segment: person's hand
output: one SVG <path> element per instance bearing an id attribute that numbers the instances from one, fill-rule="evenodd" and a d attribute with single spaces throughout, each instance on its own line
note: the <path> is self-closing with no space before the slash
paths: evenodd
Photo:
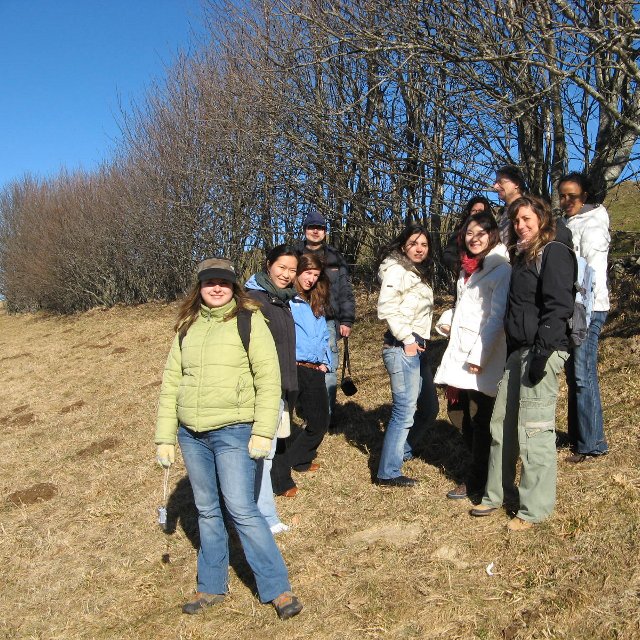
<path id="1" fill-rule="evenodd" d="M 421 352 L 421 350 L 416 342 L 410 344 L 406 344 L 403 346 L 404 352 L 407 356 L 413 356 L 417 355 L 420 350 Z"/>
<path id="2" fill-rule="evenodd" d="M 350 336 L 352 328 L 348 326 L 341 324 L 339 327 L 339 332 L 342 337 L 348 338 Z"/>
<path id="3" fill-rule="evenodd" d="M 450 335 L 451 327 L 450 325 L 445 324 L 443 325 L 439 325 L 438 329 L 439 329 L 441 333 L 447 336 L 449 336 Z"/>
<path id="4" fill-rule="evenodd" d="M 482 372 L 482 367 L 474 364 L 469 364 L 468 367 L 469 372 L 473 374 L 481 374 Z"/>
<path id="5" fill-rule="evenodd" d="M 319 370 L 325 373 L 329 372 L 328 371 L 328 367 L 324 364 L 320 364 L 318 367 Z"/>
<path id="6" fill-rule="evenodd" d="M 540 354 L 534 354 L 530 361 L 528 374 L 531 385 L 535 386 L 545 377 L 546 373 L 545 369 L 547 360 L 547 356 Z"/>
<path id="7" fill-rule="evenodd" d="M 270 452 L 273 439 L 262 436 L 253 434 L 250 438 L 248 445 L 249 456 L 253 459 L 259 459 L 267 457 Z"/>
<path id="8" fill-rule="evenodd" d="M 165 468 L 169 468 L 175 461 L 175 445 L 169 444 L 158 444 L 157 447 L 156 460 L 161 466 Z"/>

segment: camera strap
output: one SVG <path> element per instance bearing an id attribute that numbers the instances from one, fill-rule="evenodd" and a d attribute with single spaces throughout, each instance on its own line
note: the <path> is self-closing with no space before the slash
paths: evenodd
<path id="1" fill-rule="evenodd" d="M 341 383 L 345 378 L 345 369 L 348 373 L 349 377 L 351 377 L 350 362 L 349 354 L 348 337 L 344 337 L 344 347 L 343 364 L 342 368 Z"/>

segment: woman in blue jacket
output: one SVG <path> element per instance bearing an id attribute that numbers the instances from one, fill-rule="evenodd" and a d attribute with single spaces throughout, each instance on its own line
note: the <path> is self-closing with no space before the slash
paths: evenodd
<path id="1" fill-rule="evenodd" d="M 275 456 L 271 473 L 273 489 L 276 494 L 291 498 L 299 491 L 291 476 L 291 469 L 301 472 L 317 470 L 320 466 L 313 462 L 317 454 L 317 450 L 326 433 L 329 419 L 328 400 L 325 383 L 325 375 L 330 369 L 331 356 L 329 348 L 329 334 L 325 316 L 329 303 L 329 284 L 324 272 L 321 258 L 313 254 L 303 254 L 299 260 L 295 282 L 297 294 L 290 302 L 295 328 L 297 377 L 298 383 L 298 405 L 302 407 L 308 425 L 288 446 L 284 452 Z"/>

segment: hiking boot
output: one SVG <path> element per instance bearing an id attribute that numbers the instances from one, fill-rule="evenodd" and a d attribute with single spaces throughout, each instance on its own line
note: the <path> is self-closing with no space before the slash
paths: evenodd
<path id="1" fill-rule="evenodd" d="M 467 497 L 467 489 L 465 483 L 461 483 L 454 489 L 449 491 L 446 495 L 447 498 L 453 500 L 463 499 Z"/>
<path id="2" fill-rule="evenodd" d="M 221 603 L 225 599 L 225 594 L 210 594 L 202 592 L 196 592 L 194 599 L 184 604 L 182 608 L 183 613 L 191 615 L 201 612 L 205 608 Z"/>
<path id="3" fill-rule="evenodd" d="M 283 593 L 273 600 L 272 603 L 280 619 L 285 620 L 295 616 L 301 612 L 303 608 L 302 604 L 292 592 L 288 591 Z"/>
<path id="4" fill-rule="evenodd" d="M 529 521 L 526 521 L 518 517 L 516 517 L 508 522 L 507 527 L 510 531 L 525 531 L 533 528 L 534 525 L 535 524 Z"/>

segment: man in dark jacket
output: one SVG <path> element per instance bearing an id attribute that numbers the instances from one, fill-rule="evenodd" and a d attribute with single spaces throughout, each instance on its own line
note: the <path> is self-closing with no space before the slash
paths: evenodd
<path id="1" fill-rule="evenodd" d="M 300 252 L 319 254 L 325 265 L 324 271 L 330 282 L 330 308 L 326 315 L 329 332 L 329 345 L 332 353 L 331 372 L 327 373 L 325 377 L 329 400 L 330 419 L 332 418 L 336 398 L 337 372 L 339 365 L 339 355 L 337 340 L 342 337 L 349 337 L 355 317 L 355 301 L 347 263 L 342 254 L 332 246 L 326 243 L 326 234 L 327 224 L 325 219 L 318 211 L 313 211 L 306 216 L 303 222 L 305 239 L 299 242 L 297 248 Z"/>

